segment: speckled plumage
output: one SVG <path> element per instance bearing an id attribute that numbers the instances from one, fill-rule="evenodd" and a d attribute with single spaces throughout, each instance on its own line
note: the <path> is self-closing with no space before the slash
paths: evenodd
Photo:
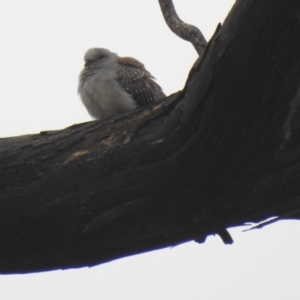
<path id="1" fill-rule="evenodd" d="M 160 86 L 154 81 L 154 77 L 147 71 L 142 63 L 131 57 L 118 57 L 117 54 L 103 48 L 92 48 L 87 51 L 84 57 L 85 63 L 85 67 L 81 72 L 79 78 L 78 92 L 85 106 L 92 117 L 99 119 L 104 119 L 113 115 L 132 110 L 139 106 L 143 106 L 154 101 L 165 97 Z"/>

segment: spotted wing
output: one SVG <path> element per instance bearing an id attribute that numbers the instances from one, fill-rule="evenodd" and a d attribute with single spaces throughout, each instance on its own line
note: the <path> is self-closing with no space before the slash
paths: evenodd
<path id="1" fill-rule="evenodd" d="M 118 77 L 117 79 L 119 83 L 126 91 L 133 96 L 134 100 L 138 103 L 139 106 L 143 106 L 154 101 L 165 97 L 160 86 L 153 80 L 154 78 L 144 67 L 142 63 L 130 57 L 122 57 L 118 59 Z"/>

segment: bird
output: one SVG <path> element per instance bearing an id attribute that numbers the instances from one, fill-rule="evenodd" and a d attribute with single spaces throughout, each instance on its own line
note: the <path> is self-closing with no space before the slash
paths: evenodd
<path id="1" fill-rule="evenodd" d="M 83 103 L 91 117 L 102 120 L 114 115 L 131 111 L 138 107 L 144 106 L 148 104 L 166 97 L 161 88 L 154 80 L 155 79 L 142 63 L 134 58 L 130 57 L 119 57 L 116 53 L 104 48 L 91 48 L 85 53 L 84 57 L 85 65 L 79 76 L 78 93 Z"/>

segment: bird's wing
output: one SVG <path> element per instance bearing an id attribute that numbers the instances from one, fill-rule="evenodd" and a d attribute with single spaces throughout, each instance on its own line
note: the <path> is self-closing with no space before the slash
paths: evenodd
<path id="1" fill-rule="evenodd" d="M 142 63 L 130 57 L 121 57 L 117 59 L 118 75 L 117 82 L 130 94 L 138 104 L 138 105 L 143 106 L 149 103 L 162 98 L 165 97 L 160 86 L 153 80 L 154 78 L 144 67 Z"/>

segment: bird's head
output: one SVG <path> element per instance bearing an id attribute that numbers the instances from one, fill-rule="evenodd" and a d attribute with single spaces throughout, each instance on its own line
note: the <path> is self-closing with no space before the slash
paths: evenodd
<path id="1" fill-rule="evenodd" d="M 85 64 L 84 66 L 88 68 L 100 68 L 104 66 L 108 63 L 114 60 L 117 55 L 117 54 L 112 52 L 107 49 L 103 48 L 90 48 L 85 54 L 84 58 Z"/>

